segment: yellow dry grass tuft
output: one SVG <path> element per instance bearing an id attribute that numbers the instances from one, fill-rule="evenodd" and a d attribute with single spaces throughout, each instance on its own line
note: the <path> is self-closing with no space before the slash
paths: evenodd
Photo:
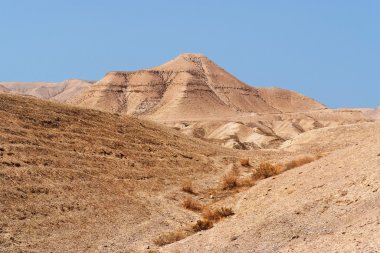
<path id="1" fill-rule="evenodd" d="M 182 191 L 190 194 L 196 195 L 196 193 L 195 193 L 192 181 L 188 180 L 186 181 L 184 181 L 182 185 Z"/>
<path id="2" fill-rule="evenodd" d="M 238 178 L 240 173 L 239 169 L 235 166 L 225 175 L 224 176 L 222 182 L 222 189 L 226 190 L 227 189 L 232 189 L 238 186 Z"/>
<path id="3" fill-rule="evenodd" d="M 216 222 L 225 217 L 227 217 L 233 215 L 234 213 L 232 209 L 232 208 L 223 207 L 215 209 L 205 208 L 202 213 L 202 217 L 206 220 L 213 221 L 211 222 Z"/>
<path id="4" fill-rule="evenodd" d="M 261 179 L 266 178 L 279 174 L 284 171 L 284 167 L 282 165 L 276 164 L 275 165 L 268 162 L 262 162 L 253 172 L 252 177 L 255 179 Z"/>
<path id="5" fill-rule="evenodd" d="M 248 167 L 250 167 L 251 166 L 249 160 L 249 158 L 243 158 L 239 160 L 241 161 L 240 162 L 241 166 Z"/>
<path id="6" fill-rule="evenodd" d="M 238 179 L 238 186 L 243 187 L 251 187 L 255 185 L 256 181 L 256 179 L 250 176 L 251 177 L 247 177 Z"/>
<path id="7" fill-rule="evenodd" d="M 187 209 L 198 212 L 203 210 L 203 205 L 195 200 L 189 197 L 188 197 L 184 199 L 182 203 L 182 206 Z"/>
<path id="8" fill-rule="evenodd" d="M 173 243 L 180 240 L 184 239 L 187 235 L 184 231 L 173 231 L 175 232 L 171 232 L 165 233 L 159 236 L 155 239 L 153 241 L 157 246 L 161 246 Z"/>
<path id="9" fill-rule="evenodd" d="M 291 161 L 285 164 L 285 169 L 287 170 L 302 166 L 303 165 L 307 164 L 311 162 L 312 162 L 317 159 L 317 157 L 311 156 L 305 156 Z"/>
<path id="10" fill-rule="evenodd" d="M 200 231 L 209 229 L 213 227 L 213 222 L 209 220 L 205 219 L 201 220 L 198 220 L 196 224 L 192 226 L 192 228 L 194 232 L 198 232 Z"/>

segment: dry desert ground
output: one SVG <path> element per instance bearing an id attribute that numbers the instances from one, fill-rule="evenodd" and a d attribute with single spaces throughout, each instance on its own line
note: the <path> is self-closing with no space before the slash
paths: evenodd
<path id="1" fill-rule="evenodd" d="M 380 108 L 350 108 L 332 109 L 311 98 L 295 92 L 278 88 L 256 88 L 243 83 L 203 55 L 186 53 L 158 67 L 135 71 L 109 72 L 99 81 L 68 80 L 60 83 L 34 83 L 0 82 L 0 252 L 275 252 L 380 252 Z"/>

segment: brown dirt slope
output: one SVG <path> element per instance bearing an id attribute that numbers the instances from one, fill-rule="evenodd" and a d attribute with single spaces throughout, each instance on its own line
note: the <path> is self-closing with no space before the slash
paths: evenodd
<path id="1" fill-rule="evenodd" d="M 170 119 L 185 120 L 220 118 L 237 115 L 243 113 L 271 113 L 304 111 L 322 109 L 326 107 L 312 99 L 297 93 L 276 88 L 266 89 L 260 89 L 249 86 L 240 81 L 223 69 L 201 54 L 183 54 L 160 66 L 144 70 L 129 72 L 110 72 L 104 78 L 75 98 L 71 102 L 78 105 L 113 112 L 125 113 L 132 115 L 142 115 L 157 120 L 166 120 Z"/>
<path id="2" fill-rule="evenodd" d="M 158 234 L 184 222 L 188 223 L 191 216 L 179 206 L 178 201 L 165 197 L 168 192 L 173 191 L 178 192 L 183 181 L 195 178 L 201 179 L 212 176 L 219 168 L 213 163 L 217 153 L 226 156 L 230 155 L 232 151 L 212 146 L 199 140 L 191 139 L 173 130 L 133 118 L 92 110 L 82 109 L 22 96 L 0 94 L 0 252 L 122 252 L 131 247 L 149 242 Z"/>
<path id="3" fill-rule="evenodd" d="M 234 208 L 236 215 L 228 219 L 209 230 L 192 236 L 184 240 L 165 247 L 162 252 L 213 252 L 380 252 L 380 123 L 364 123 L 348 126 L 343 126 L 314 130 L 299 136 L 300 140 L 311 140 L 310 147 L 316 139 L 316 145 L 323 150 L 331 150 L 330 143 L 336 150 L 319 160 L 268 179 L 259 182 L 249 190 L 241 195 Z M 300 142 L 296 142 L 295 149 L 309 150 L 308 146 L 300 146 Z M 316 137 L 309 138 L 313 133 Z"/>

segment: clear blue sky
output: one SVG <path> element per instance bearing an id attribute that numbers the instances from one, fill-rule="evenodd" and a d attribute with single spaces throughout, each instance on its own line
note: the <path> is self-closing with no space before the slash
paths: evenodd
<path id="1" fill-rule="evenodd" d="M 107 72 L 113 70 L 134 70 L 158 65 L 184 52 L 197 52 L 202 53 L 244 82 L 257 87 L 280 87 L 297 91 L 314 98 L 331 107 L 374 107 L 380 105 L 380 0 L 264 0 L 258 1 L 186 0 L 131 0 L 0 0 L 0 81 L 59 81 L 72 78 L 98 80 Z"/>

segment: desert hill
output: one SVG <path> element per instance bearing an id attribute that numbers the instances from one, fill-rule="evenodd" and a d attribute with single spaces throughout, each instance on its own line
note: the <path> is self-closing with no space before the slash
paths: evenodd
<path id="1" fill-rule="evenodd" d="M 58 101 L 65 102 L 71 98 L 81 93 L 83 89 L 93 84 L 93 82 L 81 80 L 71 79 L 73 80 L 66 80 L 62 82 L 55 83 L 49 82 L 0 82 L 0 92 L 27 95 L 34 96 L 38 98 Z"/>
<path id="2" fill-rule="evenodd" d="M 363 113 L 370 118 L 374 119 L 375 120 L 380 120 L 380 106 L 376 107 L 378 108 L 368 109 L 363 109 Z"/>
<path id="3" fill-rule="evenodd" d="M 344 125 L 334 124 L 302 132 L 278 145 L 278 149 L 260 150 L 240 150 L 226 149 L 198 139 L 188 137 L 175 130 L 147 121 L 123 115 L 87 109 L 16 95 L 0 94 L 0 235 L 0 252 L 34 251 L 39 252 L 136 252 L 147 252 L 148 248 L 168 252 L 178 249 L 182 252 L 246 252 L 251 250 L 273 252 L 304 251 L 324 252 L 334 249 L 340 250 L 342 240 L 347 251 L 354 249 L 358 252 L 372 252 L 380 247 L 376 239 L 379 235 L 378 215 L 379 211 L 379 177 L 380 127 L 378 122 L 354 122 Z M 235 215 L 224 219 L 208 230 L 193 234 L 184 239 L 160 248 L 154 242 L 158 236 L 169 231 L 184 230 L 201 218 L 199 213 L 187 210 L 183 206 L 183 200 L 190 196 L 204 205 L 213 207 L 224 206 L 233 208 Z M 231 168 L 237 166 L 240 172 L 240 179 L 247 179 L 261 162 L 283 163 L 305 155 L 323 158 L 303 166 L 235 190 L 224 190 L 220 185 Z M 332 121 L 337 115 L 317 110 L 308 117 L 318 117 L 322 121 Z M 188 179 L 195 185 L 196 194 L 190 194 L 180 190 Z M 251 166 L 241 166 L 241 158 L 249 158 Z M 272 117 L 291 117 L 292 114 L 272 114 Z M 355 112 L 343 110 L 339 118 Z M 300 120 L 299 125 L 306 129 L 308 125 Z M 258 125 L 263 133 L 270 130 Z"/>
<path id="4" fill-rule="evenodd" d="M 196 139 L 191 139 L 174 130 L 136 119 L 93 110 L 87 110 L 22 96 L 0 94 L 0 252 L 58 252 L 97 252 L 107 251 L 114 252 L 147 243 L 164 230 L 191 220 L 195 216 L 182 209 L 178 201 L 182 181 L 201 178 L 206 181 L 225 170 L 225 166 L 221 166 L 219 160 L 237 159 L 235 151 L 218 147 Z"/>
<path id="5" fill-rule="evenodd" d="M 249 190 L 240 194 L 235 200 L 235 206 L 236 214 L 211 229 L 191 236 L 181 241 L 163 247 L 161 252 L 300 252 L 378 252 L 380 248 L 380 223 L 379 219 L 380 209 L 380 127 L 379 123 L 361 123 L 351 125 L 330 127 L 314 130 L 299 135 L 295 143 L 290 142 L 282 148 L 296 152 L 302 150 L 309 150 L 309 152 L 332 152 L 321 159 L 271 178 L 259 182 Z"/>
<path id="6" fill-rule="evenodd" d="M 345 109 L 333 110 L 328 108 L 316 101 L 301 94 L 279 88 L 257 88 L 249 86 L 239 80 L 201 54 L 188 54 L 180 55 L 174 59 L 160 66 L 142 70 L 129 72 L 110 72 L 102 79 L 94 84 L 79 80 L 70 80 L 60 83 L 0 83 L 0 92 L 24 94 L 104 111 L 137 116 L 141 118 L 155 121 L 177 129 L 190 136 L 195 137 L 230 148 L 243 149 L 260 149 L 277 148 L 283 143 L 306 131 L 326 127 L 375 120 L 379 117 L 378 110 L 365 110 Z"/>
<path id="7" fill-rule="evenodd" d="M 255 149 L 276 148 L 284 142 L 293 138 L 306 131 L 329 126 L 348 124 L 364 121 L 373 120 L 359 110 L 332 110 L 312 99 L 301 94 L 280 88 L 257 88 L 249 86 L 239 80 L 201 54 L 182 54 L 174 59 L 160 66 L 142 70 L 129 72 L 110 72 L 102 79 L 86 89 L 76 97 L 68 101 L 72 104 L 105 111 L 137 116 L 141 118 L 152 120 L 177 129 L 190 136 L 200 138 L 226 147 L 240 149 Z"/>
<path id="8" fill-rule="evenodd" d="M 140 115 L 157 121 L 164 120 L 181 120 L 222 119 L 239 115 L 248 115 L 255 113 L 301 112 L 312 110 L 325 109 L 326 107 L 312 99 L 295 92 L 276 88 L 264 89 L 254 88 L 243 83 L 203 55 L 190 53 L 180 55 L 174 59 L 160 66 L 149 69 L 129 72 L 110 72 L 102 79 L 87 89 L 77 97 L 73 98 L 70 102 L 77 105 L 112 112 L 124 113 L 130 115 Z"/>

